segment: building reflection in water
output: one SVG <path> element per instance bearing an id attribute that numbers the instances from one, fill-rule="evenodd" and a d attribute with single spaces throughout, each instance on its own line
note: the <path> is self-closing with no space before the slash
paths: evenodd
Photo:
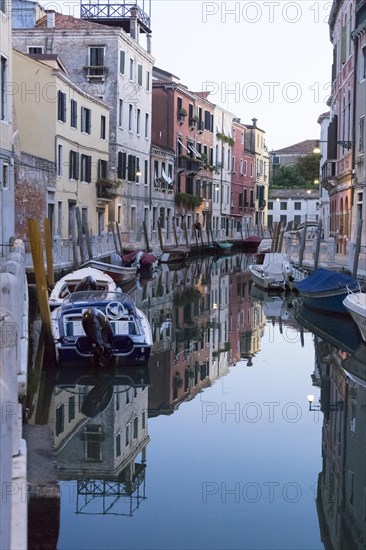
<path id="1" fill-rule="evenodd" d="M 323 418 L 322 449 L 323 467 L 318 480 L 317 507 L 321 534 L 325 548 L 338 550 L 366 548 L 366 417 L 366 346 L 362 342 L 356 326 L 349 316 L 336 320 L 305 309 L 291 309 L 291 296 L 263 292 L 252 285 L 247 266 L 251 259 L 242 254 L 201 259 L 178 268 L 160 267 L 157 278 L 143 281 L 130 292 L 137 304 L 147 315 L 152 327 L 154 341 L 148 369 L 123 369 L 106 379 L 93 373 L 78 374 L 62 372 L 45 401 L 50 411 L 48 422 L 54 432 L 60 480 L 77 482 L 77 513 L 118 513 L 131 516 L 145 498 L 146 449 L 148 442 L 148 417 L 173 414 L 183 402 L 189 401 L 228 373 L 229 369 L 255 365 L 255 356 L 260 352 L 265 326 L 307 331 L 314 333 L 315 361 L 312 384 L 320 387 Z"/>
<path id="2" fill-rule="evenodd" d="M 320 399 L 319 408 L 323 414 L 322 445 L 322 470 L 318 477 L 317 506 L 322 542 L 327 550 L 360 550 L 366 548 L 366 462 L 365 458 L 366 440 L 366 346 L 363 342 L 356 326 L 348 314 L 336 319 L 308 309 L 303 306 L 299 313 L 298 317 L 314 334 L 316 356 L 314 373 L 312 377 L 314 385 L 320 385 Z M 320 414 L 314 411 L 309 414 Z"/>
<path id="3" fill-rule="evenodd" d="M 84 368 L 69 370 L 62 368 L 55 375 L 53 388 L 48 388 L 49 397 L 43 396 L 50 404 L 49 408 L 48 423 L 54 434 L 54 442 L 58 468 L 59 480 L 76 482 L 76 514 L 105 514 L 132 515 L 146 497 L 145 489 L 146 448 L 149 441 L 148 432 L 148 396 L 149 374 L 147 368 L 125 367 L 112 368 L 109 372 Z"/>

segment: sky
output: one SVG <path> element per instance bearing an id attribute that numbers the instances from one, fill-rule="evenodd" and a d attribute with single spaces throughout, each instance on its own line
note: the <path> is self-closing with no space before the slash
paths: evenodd
<path id="1" fill-rule="evenodd" d="M 320 129 L 317 120 L 320 114 L 329 110 L 326 103 L 330 93 L 330 81 L 332 58 L 332 47 L 329 37 L 329 27 L 327 21 L 333 1 L 300 0 L 296 1 L 278 0 L 233 1 L 223 2 L 191 0 L 151 0 L 152 53 L 156 66 L 174 74 L 192 91 L 210 91 L 210 101 L 230 111 L 244 123 L 251 123 L 252 118 L 258 118 L 258 126 L 266 132 L 266 144 L 269 151 L 280 149 L 308 139 L 319 139 Z M 71 1 L 59 4 L 63 12 L 77 15 L 74 8 L 80 4 Z M 145 12 L 149 12 L 149 0 L 144 1 Z M 144 0 L 138 0 L 141 7 Z M 47 3 L 41 3 L 45 8 Z"/>

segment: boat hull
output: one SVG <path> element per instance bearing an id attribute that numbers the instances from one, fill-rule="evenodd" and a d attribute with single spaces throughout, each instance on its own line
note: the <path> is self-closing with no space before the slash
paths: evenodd
<path id="1" fill-rule="evenodd" d="M 85 267 L 90 267 L 101 270 L 106 273 L 116 281 L 127 281 L 132 279 L 136 276 L 137 268 L 135 267 L 119 266 L 96 260 L 91 260 L 82 265 Z"/>
<path id="2" fill-rule="evenodd" d="M 343 301 L 343 304 L 349 312 L 357 326 L 361 334 L 362 339 L 366 344 L 366 294 L 360 292 L 358 293 L 352 293 L 347 295 Z"/>

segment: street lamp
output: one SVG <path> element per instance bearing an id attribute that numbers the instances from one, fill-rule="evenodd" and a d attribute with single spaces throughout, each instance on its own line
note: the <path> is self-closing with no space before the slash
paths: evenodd
<path id="1" fill-rule="evenodd" d="M 321 410 L 321 404 L 320 402 L 314 403 L 314 395 L 311 394 L 306 396 L 309 404 L 309 410 L 312 411 L 317 411 Z M 343 410 L 343 401 L 338 401 L 336 402 L 328 405 L 327 409 L 329 410 L 327 411 L 332 411 Z"/>
<path id="2" fill-rule="evenodd" d="M 346 149 L 350 150 L 352 147 L 352 141 L 337 140 L 336 143 Z M 320 143 L 329 143 L 329 141 L 325 140 L 317 140 L 316 142 L 316 146 L 314 147 L 313 152 L 315 154 L 321 154 Z"/>

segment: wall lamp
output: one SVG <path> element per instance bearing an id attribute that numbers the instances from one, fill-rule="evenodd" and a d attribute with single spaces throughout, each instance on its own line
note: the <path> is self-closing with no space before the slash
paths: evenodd
<path id="1" fill-rule="evenodd" d="M 346 141 L 342 140 L 338 141 L 337 139 L 336 143 L 344 148 L 349 150 L 350 149 L 352 148 L 352 141 Z M 315 154 L 321 154 L 320 143 L 330 143 L 326 140 L 321 141 L 317 140 L 316 142 L 316 146 L 314 147 L 313 152 Z"/>
<path id="2" fill-rule="evenodd" d="M 306 396 L 309 404 L 309 410 L 312 411 L 317 411 L 322 410 L 321 408 L 321 404 L 320 402 L 314 403 L 314 395 L 309 394 L 311 395 Z M 343 410 L 343 401 L 338 401 L 336 402 L 327 406 L 328 410 L 331 411 Z"/>

